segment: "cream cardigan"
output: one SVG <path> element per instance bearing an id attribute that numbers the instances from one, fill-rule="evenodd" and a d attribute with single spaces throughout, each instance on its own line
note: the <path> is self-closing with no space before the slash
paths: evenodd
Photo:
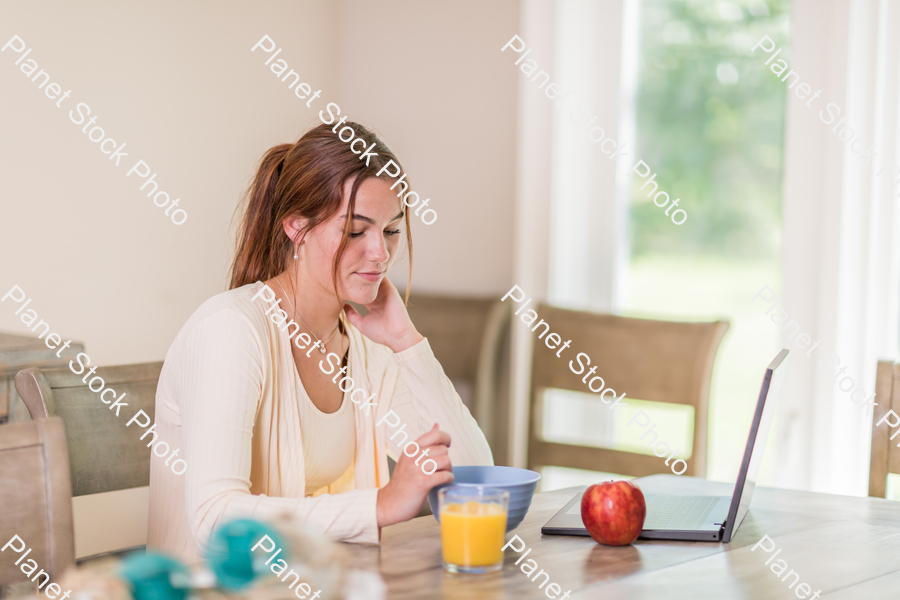
<path id="1" fill-rule="evenodd" d="M 387 454 L 396 459 L 401 451 L 386 435 L 387 424 L 375 425 L 389 410 L 395 411 L 413 440 L 437 424 L 451 435 L 450 458 L 453 465 L 492 465 L 492 455 L 486 439 L 435 358 L 426 340 L 397 354 L 363 336 L 355 327 L 349 325 L 351 378 L 370 395 L 375 393 L 376 410 L 365 410 L 353 403 L 357 450 L 352 468 L 323 494 L 305 498 L 304 460 L 299 419 L 299 402 L 304 391 L 298 379 L 287 335 L 264 314 L 267 304 L 250 299 L 264 284 L 257 282 L 217 295 L 205 302 L 184 325 L 167 354 L 157 388 L 155 421 L 159 439 L 180 450 L 187 467 L 183 475 L 175 475 L 162 459 L 151 457 L 148 548 L 162 550 L 192 565 L 203 558 L 211 532 L 224 521 L 239 517 L 270 518 L 284 514 L 299 522 L 308 521 L 323 529 L 334 540 L 378 544 L 379 534 L 376 519 L 376 491 L 388 482 Z M 316 350 L 309 359 L 318 361 L 325 357 Z"/>

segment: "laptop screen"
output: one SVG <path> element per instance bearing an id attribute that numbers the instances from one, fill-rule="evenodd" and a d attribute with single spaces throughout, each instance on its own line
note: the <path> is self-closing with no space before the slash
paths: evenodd
<path id="1" fill-rule="evenodd" d="M 728 515 L 722 542 L 728 543 L 737 527 L 742 521 L 749 507 L 763 455 L 770 426 L 777 408 L 777 404 L 789 351 L 784 348 L 772 361 L 766 370 L 742 463 Z"/>

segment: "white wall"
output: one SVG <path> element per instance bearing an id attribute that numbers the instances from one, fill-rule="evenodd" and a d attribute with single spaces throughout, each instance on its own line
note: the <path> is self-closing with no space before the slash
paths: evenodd
<path id="1" fill-rule="evenodd" d="M 518 31 L 518 5 L 517 1 L 483 2 L 472 0 L 443 3 L 404 0 L 374 3 L 360 0 L 344 1 L 340 18 L 341 60 L 340 94 L 336 100 L 344 114 L 373 127 L 401 160 L 417 193 L 439 214 L 436 223 L 425 226 L 419 217 L 413 217 L 414 265 L 412 289 L 452 294 L 500 295 L 510 287 L 512 279 L 517 78 L 499 49 Z M 392 271 L 392 281 L 405 288 L 407 266 L 399 263 Z"/>
<path id="2" fill-rule="evenodd" d="M 225 289 L 233 245 L 232 214 L 260 156 L 270 145 L 293 140 L 318 121 L 317 112 L 295 97 L 263 64 L 266 57 L 249 49 L 266 33 L 284 49 L 279 56 L 323 94 L 317 102 L 336 101 L 346 113 L 376 128 L 405 163 L 415 190 L 430 198 L 439 218 L 433 226 L 414 221 L 415 289 L 462 294 L 498 294 L 511 284 L 516 74 L 502 62 L 499 48 L 516 30 L 518 3 L 510 1 L 486 4 L 283 2 L 251 7 L 241 3 L 122 5 L 95 2 L 74 6 L 46 2 L 6 4 L 0 10 L 2 44 L 17 33 L 33 50 L 29 55 L 72 95 L 58 109 L 17 67 L 10 49 L 0 55 L 0 74 L 6 109 L 0 120 L 0 184 L 3 194 L 2 293 L 17 283 L 34 299 L 30 305 L 62 335 L 83 340 L 93 361 L 102 365 L 161 360 L 179 328 L 205 299 Z M 189 217 L 177 227 L 138 189 L 142 181 L 124 175 L 139 157 L 152 166 L 163 189 L 178 196 Z M 82 100 L 113 139 L 124 141 L 129 155 L 117 170 L 67 115 Z M 27 333 L 8 301 L 0 306 L 0 331 Z M 397 282 L 405 271 L 401 265 L 393 273 Z"/>
<path id="3" fill-rule="evenodd" d="M 206 298 L 224 290 L 233 241 L 229 228 L 236 203 L 263 150 L 278 142 L 295 139 L 312 123 L 312 109 L 304 107 L 249 48 L 266 33 L 285 48 L 281 55 L 313 85 L 333 94 L 336 83 L 330 32 L 335 23 L 336 9 L 327 2 L 280 3 L 267 9 L 234 2 L 199 5 L 165 1 L 150 4 L 29 2 L 4 4 L 0 10 L 0 38 L 4 44 L 16 33 L 33 49 L 29 56 L 73 94 L 59 108 L 20 71 L 9 48 L 0 55 L 0 71 L 5 109 L 0 119 L 0 184 L 3 196 L 0 252 L 4 258 L 0 283 L 3 293 L 16 283 L 35 299 L 30 305 L 62 335 L 83 340 L 94 363 L 104 365 L 161 360 L 181 325 Z M 152 166 L 163 189 L 179 197 L 189 216 L 184 225 L 176 226 L 140 190 L 136 175 L 124 175 L 139 157 Z M 128 156 L 117 169 L 68 117 L 68 110 L 85 101 L 112 138 L 125 143 Z M 26 334 L 8 301 L 0 306 L 0 330 Z"/>

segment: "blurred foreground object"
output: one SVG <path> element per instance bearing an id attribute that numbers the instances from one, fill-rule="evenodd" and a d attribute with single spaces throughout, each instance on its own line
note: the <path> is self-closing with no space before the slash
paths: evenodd
<path id="1" fill-rule="evenodd" d="M 188 597 L 210 600 L 241 598 L 256 600 L 278 600 L 295 596 L 301 600 L 381 600 L 386 597 L 386 586 L 379 574 L 351 569 L 349 557 L 340 546 L 316 530 L 284 518 L 270 524 L 250 519 L 238 519 L 227 522 L 213 532 L 208 553 L 209 565 L 198 565 L 189 570 L 175 559 L 156 552 L 135 552 L 121 562 L 114 557 L 97 559 L 67 570 L 60 584 L 72 590 L 71 600 L 183 600 Z M 288 571 L 296 575 L 290 583 L 276 577 Z"/>
<path id="2" fill-rule="evenodd" d="M 386 597 L 386 588 L 379 574 L 351 569 L 349 556 L 341 547 L 315 528 L 294 522 L 287 516 L 269 523 L 264 523 L 250 519 L 238 519 L 225 523 L 213 533 L 208 554 L 208 561 L 222 589 L 239 590 L 255 598 L 280 598 L 291 589 L 299 599 L 337 600 L 342 599 L 353 600 L 378 599 Z"/>

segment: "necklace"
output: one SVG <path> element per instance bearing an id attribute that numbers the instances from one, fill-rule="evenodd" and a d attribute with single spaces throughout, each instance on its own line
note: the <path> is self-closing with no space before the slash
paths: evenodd
<path id="1" fill-rule="evenodd" d="M 334 330 L 325 342 L 322 342 L 315 334 L 299 313 L 298 313 L 293 305 L 288 298 L 287 291 L 281 283 L 276 277 L 275 281 L 279 284 L 279 286 L 285 294 L 285 299 L 288 303 L 291 309 L 306 327 L 310 334 L 315 338 L 317 343 L 320 344 L 319 349 L 322 354 L 326 354 L 327 351 L 325 347 L 326 344 L 331 341 L 338 329 L 340 324 L 339 320 Z"/>

